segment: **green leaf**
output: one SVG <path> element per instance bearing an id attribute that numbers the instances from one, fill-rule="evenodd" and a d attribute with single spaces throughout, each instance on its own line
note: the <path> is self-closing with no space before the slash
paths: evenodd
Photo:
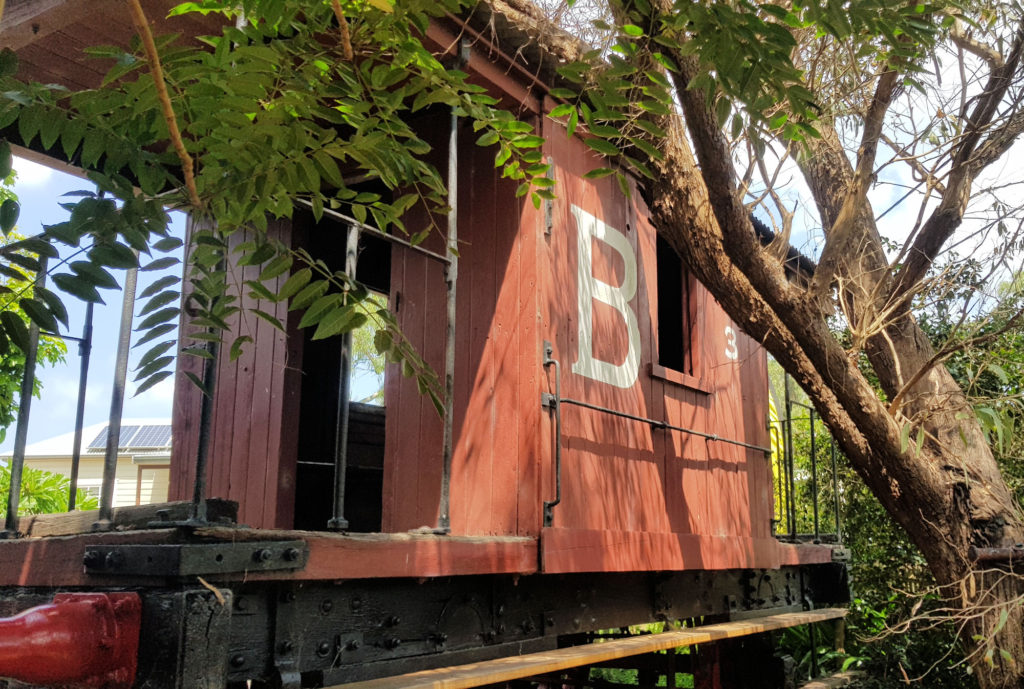
<path id="1" fill-rule="evenodd" d="M 576 109 L 574 106 L 568 103 L 564 103 L 558 105 L 550 111 L 549 116 L 553 118 L 559 118 L 567 116 Z"/>
<path id="2" fill-rule="evenodd" d="M 289 311 L 303 309 L 310 305 L 328 289 L 329 285 L 326 280 L 318 280 L 307 285 L 299 291 L 291 301 L 289 305 Z"/>
<path id="3" fill-rule="evenodd" d="M 252 311 L 256 316 L 269 323 L 276 329 L 282 332 L 286 331 L 280 320 L 268 313 L 260 309 L 252 309 Z"/>
<path id="4" fill-rule="evenodd" d="M 52 277 L 56 286 L 61 290 L 88 302 L 103 304 L 105 303 L 96 289 L 94 285 L 87 282 L 79 277 L 68 274 L 59 274 Z"/>
<path id="5" fill-rule="evenodd" d="M 621 152 L 619 148 L 607 140 L 596 138 L 588 138 L 584 141 L 586 145 L 595 151 L 606 156 L 618 156 Z"/>
<path id="6" fill-rule="evenodd" d="M 115 268 L 128 269 L 134 268 L 138 266 L 138 259 L 134 252 L 126 246 L 118 243 L 98 245 L 89 250 L 88 255 L 94 262 Z"/>
<path id="7" fill-rule="evenodd" d="M 14 311 L 3 311 L 0 315 L 0 322 L 8 337 L 13 344 L 23 352 L 27 352 L 29 344 L 29 332 L 24 322 Z"/>
<path id="8" fill-rule="evenodd" d="M 15 75 L 18 69 L 18 58 L 15 52 L 8 47 L 4 47 L 0 52 L 0 77 L 10 77 Z"/>
<path id="9" fill-rule="evenodd" d="M 5 140 L 0 140 L 0 180 L 6 179 L 12 170 L 13 164 L 13 155 L 11 151 L 10 144 Z"/>
<path id="10" fill-rule="evenodd" d="M 166 237 L 155 242 L 152 246 L 159 251 L 164 252 L 170 251 L 182 246 L 183 242 L 180 238 L 174 237 Z"/>
<path id="11" fill-rule="evenodd" d="M 320 322 L 312 337 L 313 340 L 325 339 L 352 329 L 349 325 L 354 319 L 357 314 L 353 306 L 349 305 L 332 311 L 325 317 Z"/>
<path id="12" fill-rule="evenodd" d="M 623 32 L 628 35 L 632 37 L 639 37 L 644 35 L 644 31 L 641 27 L 631 24 L 626 24 L 621 27 Z"/>
<path id="13" fill-rule="evenodd" d="M 30 298 L 24 298 L 18 301 L 21 308 L 41 330 L 52 332 L 57 332 L 59 327 L 57 321 L 43 302 Z"/>
<path id="14" fill-rule="evenodd" d="M 153 297 L 149 300 L 138 314 L 140 317 L 168 304 L 177 302 L 180 298 L 180 293 L 177 291 L 166 291 Z"/>
<path id="15" fill-rule="evenodd" d="M 119 286 L 115 278 L 109 273 L 101 267 L 87 261 L 73 261 L 70 266 L 83 280 L 99 288 L 117 289 Z"/>
<path id="16" fill-rule="evenodd" d="M 48 289 L 37 285 L 34 289 L 34 296 L 44 301 L 55 318 L 66 326 L 68 325 L 68 314 L 65 306 L 59 297 L 54 293 Z"/>
<path id="17" fill-rule="evenodd" d="M 904 424 L 900 432 L 900 452 L 902 453 L 906 452 L 909 446 L 910 434 L 913 426 L 909 423 Z"/>
<path id="18" fill-rule="evenodd" d="M 994 628 L 992 632 L 992 636 L 998 635 L 1005 625 L 1007 621 L 1009 612 L 1005 607 L 1000 612 L 1000 614 L 997 623 Z"/>
<path id="19" fill-rule="evenodd" d="M 177 284 L 179 280 L 178 276 L 171 275 L 169 276 L 165 276 L 160 278 L 148 286 L 139 294 L 139 299 L 144 299 L 163 290 L 168 287 Z"/>
<path id="20" fill-rule="evenodd" d="M 133 347 L 138 347 L 166 334 L 173 331 L 177 328 L 177 324 L 162 324 L 150 330 L 142 337 L 137 341 Z"/>
<path id="21" fill-rule="evenodd" d="M 140 395 L 173 374 L 173 371 L 161 371 L 152 375 L 139 386 L 136 391 L 134 396 Z"/>
<path id="22" fill-rule="evenodd" d="M 615 173 L 615 169 L 600 167 L 602 168 L 596 168 L 589 171 L 582 176 L 586 179 L 600 179 Z"/>
<path id="23" fill-rule="evenodd" d="M 296 272 L 288 278 L 278 291 L 276 297 L 277 300 L 287 300 L 308 284 L 312 277 L 312 273 L 311 269 L 307 267 Z"/>
<path id="24" fill-rule="evenodd" d="M 247 335 L 243 335 L 236 338 L 232 343 L 230 348 L 229 357 L 230 361 L 236 361 L 241 355 L 243 351 L 243 346 L 247 343 L 253 343 L 253 338 Z"/>
<path id="25" fill-rule="evenodd" d="M 0 206 L 0 229 L 6 237 L 14 228 L 18 220 L 20 212 L 20 206 L 18 202 L 13 199 L 6 199 Z"/>
<path id="26" fill-rule="evenodd" d="M 305 328 L 318 323 L 333 309 L 341 303 L 342 299 L 342 294 L 336 292 L 319 297 L 305 312 L 299 324 L 300 329 Z"/>
<path id="27" fill-rule="evenodd" d="M 155 345 L 144 354 L 139 360 L 136 365 L 136 369 L 140 369 L 158 358 L 170 349 L 175 346 L 176 341 L 172 340 L 168 340 Z"/>
<path id="28" fill-rule="evenodd" d="M 285 253 L 278 256 L 271 261 L 263 270 L 259 276 L 259 281 L 269 281 L 287 272 L 292 267 L 293 259 L 290 254 Z"/>
<path id="29" fill-rule="evenodd" d="M 175 319 L 180 313 L 180 309 L 176 307 L 169 307 L 157 311 L 151 314 L 142 321 L 135 330 L 138 331 L 143 331 L 170 320 Z"/>
<path id="30" fill-rule="evenodd" d="M 477 145 L 482 146 L 489 146 L 498 142 L 499 138 L 498 132 L 494 130 L 491 130 L 486 132 L 477 139 Z"/>
<path id="31" fill-rule="evenodd" d="M 175 265 L 180 262 L 178 258 L 170 256 L 157 259 L 139 268 L 143 271 L 155 271 L 165 269 Z"/>
<path id="32" fill-rule="evenodd" d="M 211 397 L 209 390 L 206 387 L 201 379 L 194 373 L 190 371 L 184 371 L 186 377 L 192 382 L 194 386 L 204 394 L 204 396 Z"/>

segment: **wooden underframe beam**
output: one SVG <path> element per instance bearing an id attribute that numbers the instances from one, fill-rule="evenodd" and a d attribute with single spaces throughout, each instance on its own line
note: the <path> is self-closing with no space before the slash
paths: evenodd
<path id="1" fill-rule="evenodd" d="M 465 689 L 500 683 L 646 653 L 709 643 L 840 618 L 846 616 L 847 610 L 839 608 L 825 608 L 818 610 L 777 614 L 764 617 L 626 638 L 488 661 L 335 686 L 329 689 Z"/>

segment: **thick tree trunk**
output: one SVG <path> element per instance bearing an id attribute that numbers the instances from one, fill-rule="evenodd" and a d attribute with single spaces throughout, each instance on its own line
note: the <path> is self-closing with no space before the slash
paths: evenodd
<path id="1" fill-rule="evenodd" d="M 872 491 L 925 555 L 936 578 L 958 610 L 978 613 L 964 622 L 963 637 L 977 652 L 971 659 L 983 687 L 1020 686 L 1024 654 L 1020 605 L 1012 605 L 1022 591 L 1016 579 L 975 572 L 967 551 L 971 545 L 1003 546 L 1024 541 L 1024 533 L 982 430 L 961 390 L 942 365 L 931 368 L 903 393 L 902 415 L 894 418 L 826 327 L 822 316 L 787 283 L 780 265 L 755 244 L 743 206 L 733 199 L 727 152 L 718 163 L 702 156 L 700 172 L 677 124 L 663 146 L 667 157 L 646 192 L 656 226 L 741 328 L 762 342 L 810 396 L 845 454 Z M 888 397 L 892 400 L 935 352 L 911 316 L 904 314 L 880 328 L 866 328 L 866 349 Z M 858 276 L 857 290 L 847 296 L 861 317 L 857 324 L 865 326 L 885 310 L 875 302 L 886 267 L 869 207 L 861 210 L 862 238 L 855 270 L 848 261 L 844 276 Z M 833 211 L 845 192 L 837 161 L 821 157 L 818 192 Z M 687 119 L 698 150 L 715 148 L 717 127 L 713 120 L 693 122 L 694 110 L 687 109 Z M 900 427 L 907 422 L 928 435 L 919 452 L 914 444 L 901 448 Z M 702 109 L 702 93 L 692 96 Z M 844 155 L 841 169 L 851 172 Z M 1007 617 L 997 631 L 1004 609 Z"/>

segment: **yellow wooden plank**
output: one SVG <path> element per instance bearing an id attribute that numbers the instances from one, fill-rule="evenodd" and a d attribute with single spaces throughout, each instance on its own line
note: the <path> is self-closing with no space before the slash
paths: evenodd
<path id="1" fill-rule="evenodd" d="M 397 676 L 334 686 L 329 689 L 468 689 L 630 656 L 744 636 L 843 617 L 848 610 L 837 608 L 827 608 L 819 610 L 778 614 L 764 617 L 607 641 L 520 656 L 507 657 L 483 662 L 423 671 Z"/>

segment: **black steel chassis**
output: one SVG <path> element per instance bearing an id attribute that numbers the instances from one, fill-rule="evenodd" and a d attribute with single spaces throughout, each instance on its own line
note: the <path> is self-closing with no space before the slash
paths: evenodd
<path id="1" fill-rule="evenodd" d="M 218 689 L 247 686 L 292 689 L 325 686 L 550 649 L 587 640 L 592 632 L 657 621 L 731 619 L 847 603 L 850 597 L 845 562 L 785 567 L 778 569 L 625 573 L 482 575 L 424 579 L 371 579 L 340 581 L 239 581 L 208 564 L 206 571 L 192 559 L 171 560 L 189 563 L 178 576 L 154 578 L 153 586 L 110 586 L 113 577 L 106 564 L 134 569 L 145 566 L 145 558 L 113 556 L 89 555 L 90 566 L 104 568 L 103 585 L 90 590 L 136 590 L 144 602 L 137 687 L 141 689 Z M 229 545 L 246 551 L 224 559 L 260 561 L 260 569 L 288 568 L 305 561 L 290 542 L 268 548 L 254 543 Z M 6 616 L 52 599 L 54 589 L 9 589 L 0 590 L 0 614 Z"/>

